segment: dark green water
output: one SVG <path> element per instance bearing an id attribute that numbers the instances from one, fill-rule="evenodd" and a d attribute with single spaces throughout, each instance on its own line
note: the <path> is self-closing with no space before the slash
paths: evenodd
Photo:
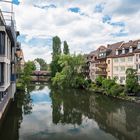
<path id="1" fill-rule="evenodd" d="M 65 90 L 63 91 L 50 89 L 48 86 L 34 86 L 25 93 L 17 93 L 14 100 L 11 104 L 9 109 L 1 125 L 0 134 L 0 140 L 140 140 L 140 105 L 135 104 L 114 99 L 105 96 L 92 93 L 80 90 Z"/>

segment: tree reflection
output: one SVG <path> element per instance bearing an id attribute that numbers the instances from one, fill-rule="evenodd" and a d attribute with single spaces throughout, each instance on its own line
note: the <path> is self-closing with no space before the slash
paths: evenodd
<path id="1" fill-rule="evenodd" d="M 66 124 L 64 123 L 71 124 L 76 124 L 80 125 L 82 122 L 82 115 L 85 114 L 87 115 L 89 110 L 89 96 L 86 95 L 88 94 L 84 94 L 83 91 L 75 90 L 66 90 L 60 91 L 52 90 L 51 95 L 50 95 L 52 99 L 52 104 L 53 112 L 52 110 L 53 119 L 53 123 L 58 124 L 56 123 L 61 123 Z"/>
<path id="2" fill-rule="evenodd" d="M 53 88 L 50 95 L 52 99 L 52 120 L 54 124 L 59 124 L 57 123 L 66 124 L 71 124 L 75 125 L 75 124 L 79 125 L 83 123 L 84 117 L 89 117 L 87 118 L 92 119 L 98 123 L 99 128 L 106 132 L 111 134 L 120 140 L 137 140 L 140 136 L 140 114 L 139 105 L 128 103 L 130 102 L 123 101 L 105 96 L 99 95 L 92 93 L 86 93 L 85 91 L 73 90 L 55 90 Z"/>

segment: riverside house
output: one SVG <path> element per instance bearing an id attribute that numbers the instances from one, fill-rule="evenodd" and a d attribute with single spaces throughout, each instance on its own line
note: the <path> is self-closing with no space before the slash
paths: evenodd
<path id="1" fill-rule="evenodd" d="M 106 46 L 101 46 L 96 50 L 90 53 L 87 57 L 87 58 L 89 65 L 89 76 L 92 81 L 96 81 L 95 80 L 97 76 L 102 76 L 106 78 L 111 78 L 111 79 L 115 77 L 117 79 L 117 83 L 124 85 L 125 83 L 126 76 L 125 71 L 126 73 L 127 68 L 132 68 L 137 70 L 138 80 L 140 84 L 140 40 L 133 40 L 135 41 L 130 40 L 129 42 L 118 42 L 113 44 L 109 44 Z"/>
<path id="2" fill-rule="evenodd" d="M 15 54 L 17 45 L 17 37 L 19 34 L 20 33 L 16 31 L 16 29 L 13 17 L 13 12 L 2 12 L 0 8 L 0 118 L 1 118 L 9 102 L 14 96 L 16 89 L 16 70 L 15 72 L 16 60 L 17 62 Z M 4 14 L 10 14 L 9 19 L 5 18 Z"/>

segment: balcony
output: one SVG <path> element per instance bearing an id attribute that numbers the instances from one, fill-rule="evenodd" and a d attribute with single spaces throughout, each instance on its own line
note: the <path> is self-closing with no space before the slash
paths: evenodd
<path id="1" fill-rule="evenodd" d="M 100 75 L 107 75 L 107 72 L 105 71 L 101 71 L 97 70 L 95 73 L 95 74 Z"/>
<path id="2" fill-rule="evenodd" d="M 107 68 L 107 64 L 103 63 L 99 63 L 95 65 L 96 67 L 103 68 Z"/>

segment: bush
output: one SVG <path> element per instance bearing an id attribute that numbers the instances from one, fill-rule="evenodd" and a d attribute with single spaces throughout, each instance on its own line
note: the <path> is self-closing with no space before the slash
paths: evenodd
<path id="1" fill-rule="evenodd" d="M 115 85 L 116 85 L 114 78 L 113 80 L 111 79 L 104 79 L 102 83 L 102 86 L 106 93 L 107 94 L 111 94 L 110 91 L 111 88 Z"/>
<path id="2" fill-rule="evenodd" d="M 102 87 L 102 83 L 104 79 L 102 76 L 98 76 L 95 81 L 96 85 L 100 87 L 101 85 Z"/>
<path id="3" fill-rule="evenodd" d="M 125 94 L 122 92 L 124 92 L 124 88 L 121 86 L 117 84 L 116 84 L 114 85 L 110 88 L 110 94 L 113 96 L 120 96 L 121 94 L 121 96 Z M 123 93 L 123 94 L 122 94 L 122 93 Z"/>

